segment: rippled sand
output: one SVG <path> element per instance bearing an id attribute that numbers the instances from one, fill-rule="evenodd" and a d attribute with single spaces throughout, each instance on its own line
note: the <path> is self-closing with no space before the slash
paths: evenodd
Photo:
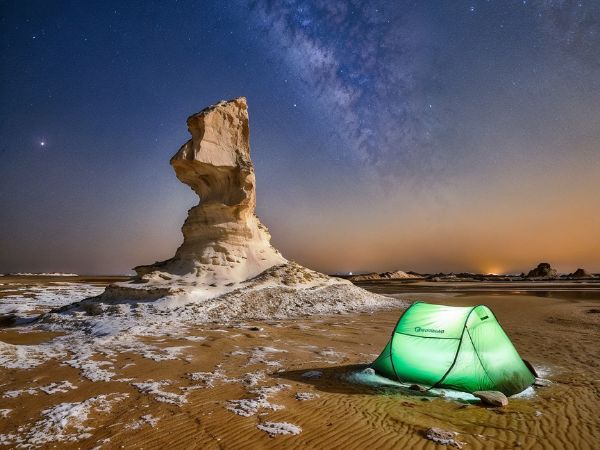
<path id="1" fill-rule="evenodd" d="M 178 348 L 173 359 L 157 361 L 136 353 L 115 353 L 102 356 L 114 366 L 116 374 L 110 381 L 93 381 L 82 376 L 81 370 L 62 363 L 66 356 L 30 369 L 0 369 L 0 445 L 8 448 L 35 443 L 44 448 L 226 448 L 442 448 L 424 438 L 425 429 L 433 426 L 458 433 L 456 439 L 469 445 L 464 448 L 598 448 L 600 443 L 600 295 L 599 291 L 514 293 L 498 290 L 486 292 L 421 292 L 413 285 L 410 293 L 401 294 L 402 286 L 379 284 L 366 287 L 405 299 L 457 305 L 486 304 L 492 308 L 522 356 L 532 362 L 552 383 L 551 387 L 537 388 L 531 397 L 513 398 L 507 408 L 491 409 L 446 398 L 430 397 L 404 390 L 348 380 L 377 356 L 387 341 L 401 310 L 325 317 L 309 317 L 298 320 L 239 324 L 227 327 L 215 323 L 199 327 L 185 337 L 156 336 L 143 338 L 148 344 L 163 349 Z M 50 341 L 56 334 L 28 330 L 27 326 L 0 329 L 0 340 L 11 344 L 32 345 Z"/>

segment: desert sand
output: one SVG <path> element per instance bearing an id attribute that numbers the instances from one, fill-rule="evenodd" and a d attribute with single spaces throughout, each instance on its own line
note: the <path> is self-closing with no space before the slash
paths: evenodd
<path id="1" fill-rule="evenodd" d="M 419 300 L 458 306 L 484 303 L 492 308 L 520 353 L 552 384 L 533 388 L 512 399 L 506 408 L 487 408 L 446 393 L 445 397 L 406 390 L 364 372 L 364 368 L 379 354 L 403 308 L 349 314 L 319 315 L 287 320 L 270 320 L 204 324 L 175 330 L 167 327 L 139 337 L 133 329 L 127 342 L 110 342 L 86 350 L 62 340 L 69 332 L 48 332 L 48 326 L 25 324 L 0 329 L 0 445 L 9 448 L 208 448 L 443 448 L 424 437 L 430 426 L 457 433 L 455 441 L 467 444 L 465 448 L 543 448 L 598 449 L 600 407 L 597 399 L 600 387 L 600 291 L 593 285 L 573 290 L 544 288 L 529 282 L 519 287 L 480 283 L 477 290 L 450 283 L 405 283 L 384 281 L 362 285 L 368 289 L 408 301 Z M 2 307 L 28 300 L 29 309 L 19 316 L 32 317 L 53 305 L 69 302 L 78 291 L 100 290 L 112 280 L 70 278 L 66 280 L 1 277 Z M 34 363 L 27 369 L 24 360 L 10 350 L 29 355 Z M 59 290 L 63 293 L 50 300 L 46 294 Z"/>

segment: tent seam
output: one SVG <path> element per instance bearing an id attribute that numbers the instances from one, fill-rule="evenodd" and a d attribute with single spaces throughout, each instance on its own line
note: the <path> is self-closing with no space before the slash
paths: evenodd
<path id="1" fill-rule="evenodd" d="M 470 333 L 468 329 L 465 324 L 465 327 L 471 343 L 472 343 L 473 348 L 483 370 L 491 384 L 494 385 L 494 383 L 490 376 L 481 359 L 479 353 Z"/>
<path id="2" fill-rule="evenodd" d="M 489 307 L 488 309 L 496 321 L 496 322 L 505 335 L 507 335 L 507 334 L 499 320 L 497 318 L 494 312 Z M 512 342 L 512 340 L 511 339 L 511 344 L 515 350 L 519 355 L 519 356 L 522 362 L 523 360 L 515 346 Z M 536 374 L 532 373 L 530 369 L 523 363 L 531 375 L 535 378 L 537 379 Z M 484 306 L 486 305 L 481 305 Z"/>
<path id="3" fill-rule="evenodd" d="M 462 341 L 464 333 L 467 329 L 466 325 L 468 320 L 474 309 L 482 305 L 477 305 L 472 308 L 466 316 L 463 324 L 463 328 L 458 346 L 452 363 L 446 372 L 439 381 L 432 385 L 428 390 L 430 390 L 440 385 L 445 379 L 451 371 L 455 365 L 462 345 Z"/>

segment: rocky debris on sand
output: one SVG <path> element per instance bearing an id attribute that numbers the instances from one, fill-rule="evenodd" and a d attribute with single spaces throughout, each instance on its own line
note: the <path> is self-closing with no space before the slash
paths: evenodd
<path id="1" fill-rule="evenodd" d="M 446 431 L 439 428 L 432 427 L 426 430 L 425 437 L 429 440 L 441 445 L 446 445 L 455 447 L 461 449 L 464 443 L 456 440 L 455 438 L 457 434 L 453 432 Z"/>
<path id="2" fill-rule="evenodd" d="M 508 399 L 502 392 L 496 391 L 477 391 L 472 393 L 474 396 L 479 398 L 484 404 L 497 407 L 502 407 L 508 405 Z"/>
<path id="3" fill-rule="evenodd" d="M 363 274 L 353 275 L 347 278 L 353 281 L 368 281 L 372 280 L 399 279 L 419 279 L 423 277 L 415 273 L 406 272 L 399 270 L 395 271 L 378 273 L 376 272 Z"/>
<path id="4" fill-rule="evenodd" d="M 533 385 L 537 387 L 547 387 L 551 385 L 551 381 L 546 379 L 540 378 L 536 378 Z"/>
<path id="5" fill-rule="evenodd" d="M 539 263 L 537 267 L 533 269 L 527 274 L 527 278 L 532 279 L 554 279 L 558 278 L 558 273 L 556 269 L 552 268 L 550 264 L 545 262 L 541 262 L 543 263 Z"/>
<path id="6" fill-rule="evenodd" d="M 315 393 L 307 392 L 300 392 L 296 393 L 295 398 L 300 401 L 304 401 L 311 400 L 318 398 L 319 398 L 319 395 Z"/>
<path id="7" fill-rule="evenodd" d="M 265 386 L 248 391 L 256 396 L 255 397 L 236 400 L 231 400 L 226 403 L 226 409 L 240 416 L 247 417 L 257 414 L 261 409 L 268 409 L 274 411 L 284 409 L 284 406 L 277 404 L 270 403 L 270 397 L 278 393 L 291 387 L 289 384 L 279 384 L 272 386 Z"/>
<path id="8" fill-rule="evenodd" d="M 423 392 L 427 391 L 427 388 L 423 386 L 416 384 L 411 384 L 409 387 L 410 390 L 418 391 L 419 392 Z"/>
<path id="9" fill-rule="evenodd" d="M 293 424 L 286 422 L 264 422 L 257 425 L 257 428 L 268 433 L 270 437 L 274 437 L 277 435 L 297 435 L 303 432 L 301 428 Z"/>

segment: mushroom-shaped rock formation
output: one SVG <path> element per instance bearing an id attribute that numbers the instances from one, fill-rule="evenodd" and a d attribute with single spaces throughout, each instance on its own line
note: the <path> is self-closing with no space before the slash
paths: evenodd
<path id="1" fill-rule="evenodd" d="M 189 186 L 200 198 L 200 204 L 190 209 L 182 229 L 184 240 L 173 258 L 151 265 L 139 266 L 134 269 L 142 280 L 149 280 L 157 276 L 171 276 L 194 275 L 198 283 L 217 284 L 241 281 L 255 276 L 272 266 L 287 263 L 286 259 L 270 245 L 270 236 L 267 229 L 255 215 L 256 198 L 254 169 L 250 157 L 248 111 L 246 99 L 241 97 L 230 101 L 217 103 L 188 118 L 187 123 L 192 138 L 182 146 L 170 161 L 178 179 Z"/>
<path id="2" fill-rule="evenodd" d="M 191 187 L 200 197 L 200 204 L 191 208 L 182 229 L 184 240 L 172 258 L 161 262 L 136 267 L 137 277 L 130 281 L 109 286 L 102 295 L 88 301 L 107 302 L 126 300 L 166 300 L 154 304 L 175 305 L 195 304 L 194 315 L 202 320 L 221 320 L 245 318 L 288 317 L 300 314 L 339 312 L 376 308 L 399 303 L 391 299 L 373 294 L 357 287 L 348 281 L 322 274 L 288 261 L 271 245 L 268 231 L 255 214 L 256 198 L 254 169 L 250 157 L 248 111 L 246 99 L 242 97 L 227 101 L 222 101 L 188 118 L 187 122 L 191 137 L 170 160 L 179 180 Z"/>

